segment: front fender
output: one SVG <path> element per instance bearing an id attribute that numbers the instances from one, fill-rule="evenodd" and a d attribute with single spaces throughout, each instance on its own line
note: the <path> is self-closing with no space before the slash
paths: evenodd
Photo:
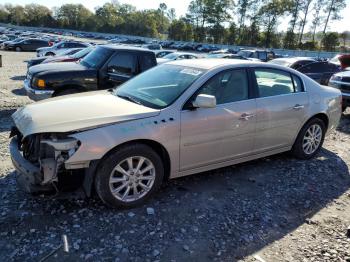
<path id="1" fill-rule="evenodd" d="M 71 164 L 85 162 L 102 159 L 106 154 L 119 145 L 123 144 L 130 141 L 141 140 L 148 140 L 156 142 L 164 147 L 169 156 L 171 164 L 171 169 L 170 173 L 178 172 L 179 154 L 180 130 L 179 117 L 172 113 L 164 113 L 154 117 L 152 117 L 120 123 L 118 123 L 70 135 L 81 142 L 81 145 L 75 154 L 65 162 L 67 164 Z"/>

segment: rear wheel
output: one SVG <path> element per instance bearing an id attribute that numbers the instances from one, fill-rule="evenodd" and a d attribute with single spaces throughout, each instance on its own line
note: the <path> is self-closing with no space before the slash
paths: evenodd
<path id="1" fill-rule="evenodd" d="M 322 146 L 324 140 L 326 129 L 325 123 L 321 119 L 315 118 L 307 122 L 304 126 L 299 133 L 294 145 L 293 144 L 292 152 L 295 157 L 302 159 L 309 159 L 315 156 L 318 152 Z"/>
<path id="2" fill-rule="evenodd" d="M 159 189 L 164 175 L 164 170 L 161 158 L 159 156 L 151 147 L 143 144 L 132 144 L 120 148 L 101 162 L 95 178 L 95 188 L 98 195 L 104 203 L 111 207 L 122 207 L 127 208 L 136 206 L 144 203 L 153 193 Z"/>

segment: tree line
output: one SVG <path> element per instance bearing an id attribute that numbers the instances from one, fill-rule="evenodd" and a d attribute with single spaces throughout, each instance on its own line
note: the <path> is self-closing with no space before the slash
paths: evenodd
<path id="1" fill-rule="evenodd" d="M 339 12 L 346 7 L 345 0 L 197 0 L 192 0 L 189 5 L 187 13 L 181 17 L 177 18 L 175 8 L 169 8 L 163 2 L 158 9 L 138 10 L 133 6 L 128 4 L 120 4 L 117 0 L 95 8 L 94 13 L 80 4 L 67 4 L 51 9 L 39 4 L 29 4 L 24 6 L 8 4 L 0 5 L 0 22 L 26 26 L 45 27 L 123 34 L 162 38 L 167 37 L 172 40 L 189 41 L 236 45 L 266 47 L 296 49 L 294 48 L 315 50 L 321 48 L 328 50 L 332 50 L 339 45 L 345 45 L 350 33 L 345 31 L 341 34 L 334 32 L 326 32 L 331 21 L 341 19 Z M 281 32 L 277 30 L 282 20 L 289 20 L 288 27 Z"/>

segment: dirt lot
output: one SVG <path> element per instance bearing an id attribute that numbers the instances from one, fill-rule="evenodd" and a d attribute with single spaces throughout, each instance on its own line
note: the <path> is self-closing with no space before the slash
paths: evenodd
<path id="1" fill-rule="evenodd" d="M 87 260 L 92 261 L 286 261 L 350 261 L 350 185 L 349 167 L 350 163 L 350 109 L 343 116 L 338 130 L 326 139 L 324 147 L 317 158 L 310 161 L 301 161 L 291 158 L 287 153 L 214 171 L 170 181 L 162 189 L 147 205 L 131 210 L 109 210 L 96 199 L 82 200 L 66 200 L 43 197 L 32 197 L 17 190 L 15 179 L 16 175 L 10 161 L 8 149 L 8 137 L 11 124 L 10 115 L 17 108 L 30 102 L 25 95 L 21 86 L 26 72 L 25 59 L 33 57 L 34 53 L 0 52 L 3 57 L 3 66 L 0 70 L 0 245 L 0 256 L 2 261 L 63 261 Z M 65 253 L 62 247 L 62 235 L 68 236 L 69 252 Z M 147 212 L 148 207 L 155 213 Z"/>

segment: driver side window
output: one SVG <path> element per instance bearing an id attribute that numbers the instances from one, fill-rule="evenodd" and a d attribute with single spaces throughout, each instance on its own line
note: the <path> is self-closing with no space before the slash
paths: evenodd
<path id="1" fill-rule="evenodd" d="M 222 104 L 246 100 L 249 98 L 248 91 L 249 87 L 246 69 L 237 69 L 235 70 L 227 70 L 219 73 L 213 77 L 203 85 L 201 89 L 197 95 L 202 94 L 211 95 L 216 97 L 217 104 Z"/>

